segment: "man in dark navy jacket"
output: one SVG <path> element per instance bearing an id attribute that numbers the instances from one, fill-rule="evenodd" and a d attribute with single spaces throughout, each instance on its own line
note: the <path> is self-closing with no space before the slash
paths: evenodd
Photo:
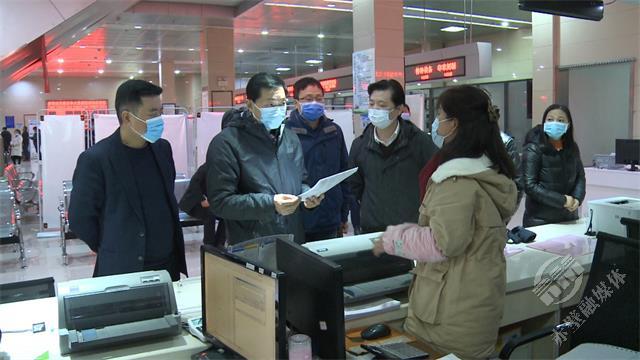
<path id="1" fill-rule="evenodd" d="M 294 85 L 294 98 L 296 102 L 296 109 L 292 111 L 286 126 L 298 135 L 303 148 L 305 166 L 307 171 L 309 185 L 313 186 L 322 178 L 347 170 L 348 162 L 348 155 L 342 129 L 324 114 L 324 91 L 319 81 L 311 77 L 306 77 L 297 81 Z M 325 198 L 320 206 L 312 212 L 304 212 L 303 216 L 306 242 L 336 238 L 346 233 L 349 208 L 350 190 L 346 181 L 325 193 Z"/>
<path id="2" fill-rule="evenodd" d="M 186 274 L 186 266 L 183 235 L 179 222 L 177 203 L 174 194 L 175 168 L 170 144 L 161 137 L 163 129 L 160 95 L 163 89 L 146 81 L 138 80 L 128 80 L 117 89 L 115 104 L 120 127 L 111 135 L 80 155 L 75 169 L 69 209 L 70 229 L 97 254 L 94 276 L 101 276 L 149 270 L 167 270 L 174 281 L 179 279 L 181 272 Z"/>

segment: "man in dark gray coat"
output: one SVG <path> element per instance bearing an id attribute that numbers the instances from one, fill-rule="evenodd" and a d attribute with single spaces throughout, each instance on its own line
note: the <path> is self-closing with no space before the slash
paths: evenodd
<path id="1" fill-rule="evenodd" d="M 306 183 L 306 172 L 301 144 L 296 134 L 284 126 L 286 111 L 286 90 L 284 82 L 276 76 L 260 72 L 250 79 L 246 87 L 247 108 L 225 114 L 225 128 L 210 143 L 207 155 L 208 172 L 207 177 L 207 189 L 211 212 L 224 220 L 227 232 L 227 242 L 231 245 L 258 237 L 279 234 L 294 234 L 296 243 L 305 243 L 302 218 L 300 214 L 301 200 L 299 195 L 309 189 Z M 304 207 L 310 209 L 317 207 L 323 199 L 322 195 L 305 200 Z"/>
<path id="2" fill-rule="evenodd" d="M 409 121 L 401 120 L 401 114 L 405 108 L 405 94 L 401 85 L 396 80 L 382 80 L 369 85 L 369 119 L 372 123 L 366 127 L 362 135 L 354 140 L 349 157 L 350 167 L 358 167 L 359 171 L 349 179 L 352 187 L 352 192 L 360 205 L 362 233 L 384 231 L 387 226 L 410 222 L 417 223 L 420 204 L 419 173 L 437 150 L 430 137 Z"/>

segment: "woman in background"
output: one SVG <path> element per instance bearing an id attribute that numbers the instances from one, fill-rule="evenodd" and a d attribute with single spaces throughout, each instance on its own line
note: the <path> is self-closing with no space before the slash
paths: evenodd
<path id="1" fill-rule="evenodd" d="M 523 166 L 526 200 L 523 224 L 526 227 L 577 220 L 579 216 L 577 210 L 585 198 L 585 174 L 578 147 L 573 136 L 573 123 L 570 111 L 566 106 L 554 104 L 545 109 L 542 123 L 531 130 L 526 137 L 523 155 Z"/>
<path id="2" fill-rule="evenodd" d="M 16 130 L 11 142 L 11 158 L 13 162 L 14 165 L 19 164 L 17 165 L 21 164 L 22 154 L 23 150 L 22 145 L 22 136 L 20 130 Z"/>

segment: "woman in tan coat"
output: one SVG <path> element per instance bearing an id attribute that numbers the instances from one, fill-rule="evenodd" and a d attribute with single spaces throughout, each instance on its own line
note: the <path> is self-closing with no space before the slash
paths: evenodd
<path id="1" fill-rule="evenodd" d="M 406 330 L 437 350 L 464 358 L 487 358 L 494 352 L 500 321 L 502 317 L 506 282 L 504 250 L 506 242 L 506 221 L 515 213 L 517 193 L 514 167 L 501 140 L 497 114 L 486 92 L 473 86 L 461 86 L 448 89 L 438 99 L 439 116 L 434 123 L 432 134 L 434 141 L 441 149 L 427 166 L 427 190 L 420 209 L 419 223 L 390 226 L 373 248 L 376 255 L 384 252 L 418 261 L 409 301 L 409 310 L 405 325 Z"/>

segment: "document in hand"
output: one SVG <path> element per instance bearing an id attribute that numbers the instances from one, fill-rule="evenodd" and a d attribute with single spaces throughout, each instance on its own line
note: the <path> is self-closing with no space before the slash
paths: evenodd
<path id="1" fill-rule="evenodd" d="M 314 196 L 318 196 L 325 193 L 332 188 L 340 183 L 345 180 L 356 172 L 357 172 L 358 168 L 357 167 L 325 178 L 319 180 L 314 187 L 307 191 L 299 195 L 302 201 Z"/>

